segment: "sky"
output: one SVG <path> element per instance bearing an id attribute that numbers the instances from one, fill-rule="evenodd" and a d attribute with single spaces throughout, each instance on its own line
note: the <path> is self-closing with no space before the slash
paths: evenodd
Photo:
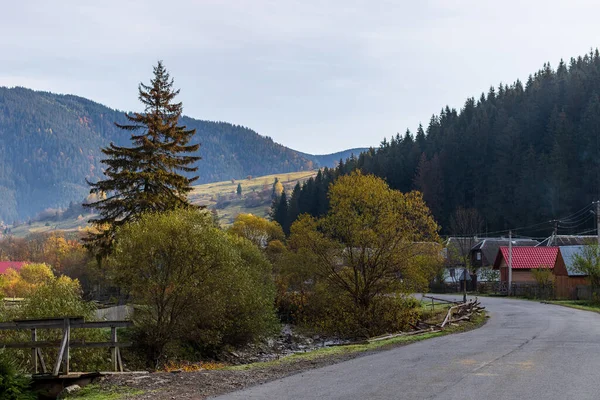
<path id="1" fill-rule="evenodd" d="M 446 105 L 460 110 L 467 97 L 478 97 L 492 86 L 525 79 L 548 62 L 555 68 L 561 58 L 567 61 L 600 45 L 600 31 L 597 20 L 600 10 L 600 2 L 588 0 L 553 1 L 549 0 L 428 0 L 410 1 L 176 0 L 164 1 L 0 0 L 0 86 L 22 86 L 34 89 L 83 96 L 113 108 L 130 111 L 143 111 L 137 97 L 137 83 L 150 81 L 156 60 L 162 60 L 180 90 L 185 114 L 198 119 L 225 121 L 248 127 L 296 150 L 322 155 L 349 148 L 378 146 L 382 139 L 410 129 L 414 132 L 420 122 L 424 125 Z"/>

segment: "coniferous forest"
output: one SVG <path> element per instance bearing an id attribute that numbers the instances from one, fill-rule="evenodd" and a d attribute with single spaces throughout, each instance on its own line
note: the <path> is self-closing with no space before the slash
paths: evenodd
<path id="1" fill-rule="evenodd" d="M 561 61 L 555 69 L 548 63 L 524 82 L 518 80 L 511 85 L 501 84 L 476 97 L 468 98 L 459 110 L 447 106 L 431 118 L 426 125 L 382 141 L 380 147 L 363 153 L 357 158 L 348 159 L 335 169 L 327 169 L 288 195 L 289 201 L 275 202 L 273 214 L 287 231 L 299 214 L 308 213 L 317 216 L 325 214 L 328 207 L 327 192 L 329 184 L 339 176 L 357 168 L 385 179 L 392 188 L 403 191 L 420 190 L 444 233 L 449 233 L 449 221 L 457 208 L 475 208 L 485 220 L 483 233 L 533 225 L 576 212 L 600 197 L 600 53 L 596 50 L 567 62 Z M 594 227 L 593 217 L 561 228 L 564 233 L 575 233 Z M 536 236 L 549 233 L 550 225 L 541 225 L 520 232 Z"/>
<path id="2" fill-rule="evenodd" d="M 121 146 L 128 142 L 130 135 L 117 128 L 114 123 L 127 123 L 124 112 L 112 109 L 81 97 L 40 92 L 22 88 L 10 88 L 0 87 L 0 220 L 8 223 L 33 216 L 46 208 L 66 207 L 70 202 L 81 202 L 90 191 L 85 180 L 96 181 L 103 177 L 101 148 L 112 142 Z M 260 135 L 248 128 L 223 122 L 202 121 L 183 116 L 180 120 L 181 124 L 195 130 L 194 143 L 200 143 L 200 149 L 193 154 L 203 158 L 198 163 L 197 184 L 271 174 L 300 171 L 328 165 L 332 156 L 315 156 L 298 152 L 274 142 L 271 138 Z M 340 152 L 345 156 L 349 152 Z"/>

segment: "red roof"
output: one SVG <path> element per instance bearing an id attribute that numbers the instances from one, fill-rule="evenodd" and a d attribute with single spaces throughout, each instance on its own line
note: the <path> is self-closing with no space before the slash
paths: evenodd
<path id="1" fill-rule="evenodd" d="M 27 262 L 4 261 L 3 261 L 0 261 L 0 274 L 4 274 L 9 269 L 20 270 Z"/>
<path id="2" fill-rule="evenodd" d="M 559 247 L 538 247 L 522 246 L 524 247 L 513 246 L 512 251 L 512 269 L 525 269 L 548 268 L 553 269 L 556 263 L 559 252 Z M 498 269 L 503 259 L 508 265 L 509 255 L 509 248 L 504 246 L 500 248 L 494 264 L 494 269 Z"/>

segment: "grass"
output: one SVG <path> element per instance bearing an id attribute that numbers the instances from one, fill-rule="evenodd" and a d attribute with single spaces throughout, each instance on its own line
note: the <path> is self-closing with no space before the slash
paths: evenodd
<path id="1" fill-rule="evenodd" d="M 304 353 L 299 353 L 277 360 L 226 367 L 227 370 L 247 370 L 257 368 L 268 368 L 287 363 L 292 363 L 304 361 L 309 361 L 321 358 L 353 354 L 357 355 L 365 352 L 383 350 L 450 334 L 468 331 L 479 327 L 486 323 L 487 317 L 484 313 L 474 316 L 471 321 L 455 326 L 450 326 L 444 330 L 439 332 L 424 333 L 420 335 L 408 336 L 402 336 L 365 344 L 359 344 L 343 346 L 327 347 Z"/>
<path id="2" fill-rule="evenodd" d="M 545 301 L 545 303 L 554 304 L 572 308 L 582 310 L 600 313 L 600 304 L 585 300 L 554 300 L 552 301 Z"/>
<path id="3" fill-rule="evenodd" d="M 211 183 L 194 186 L 189 196 L 190 200 L 193 204 L 204 205 L 212 209 L 220 198 L 227 198 L 229 203 L 223 208 L 217 210 L 221 224 L 225 226 L 231 225 L 238 214 L 243 213 L 250 213 L 262 217 L 266 217 L 270 209 L 271 203 L 270 194 L 275 178 L 279 179 L 289 195 L 296 184 L 301 183 L 316 175 L 317 171 L 302 171 L 298 172 L 271 175 L 265 176 Z M 61 231 L 73 232 L 81 230 L 87 226 L 87 221 L 94 215 L 86 214 L 78 218 L 67 219 L 59 221 L 37 221 L 30 224 L 24 224 L 11 228 L 12 234 L 16 237 L 24 237 L 32 233 L 42 233 L 60 230 Z M 244 197 L 238 198 L 236 192 L 238 183 L 242 185 L 242 196 L 255 192 L 259 193 L 263 192 L 268 194 L 261 203 L 254 207 L 245 207 Z"/>
<path id="4" fill-rule="evenodd" d="M 140 395 L 146 392 L 127 387 L 102 387 L 99 385 L 91 384 L 84 387 L 79 391 L 68 397 L 68 399 L 102 400 L 118 400 L 123 398 L 126 396 Z"/>

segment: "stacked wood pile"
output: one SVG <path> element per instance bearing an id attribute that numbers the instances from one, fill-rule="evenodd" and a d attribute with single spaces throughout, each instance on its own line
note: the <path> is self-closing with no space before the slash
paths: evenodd
<path id="1" fill-rule="evenodd" d="M 442 329 L 447 325 L 461 321 L 469 321 L 474 314 L 478 314 L 483 312 L 485 308 L 480 303 L 477 298 L 476 298 L 463 303 L 459 303 L 452 306 L 448 309 L 448 312 L 443 322 L 439 324 L 439 328 Z"/>
<path id="2" fill-rule="evenodd" d="M 408 332 L 401 332 L 393 334 L 388 334 L 368 339 L 366 343 L 370 343 L 402 336 L 408 336 L 421 334 L 425 333 L 442 331 L 446 326 L 453 325 L 461 321 L 470 321 L 474 315 L 482 313 L 485 309 L 478 300 L 477 298 L 464 302 L 456 302 L 428 296 L 423 296 L 423 298 L 427 298 L 444 304 L 451 304 L 451 305 L 443 321 L 438 324 L 430 324 L 423 321 L 419 321 L 415 324 L 410 326 L 415 330 Z"/>

